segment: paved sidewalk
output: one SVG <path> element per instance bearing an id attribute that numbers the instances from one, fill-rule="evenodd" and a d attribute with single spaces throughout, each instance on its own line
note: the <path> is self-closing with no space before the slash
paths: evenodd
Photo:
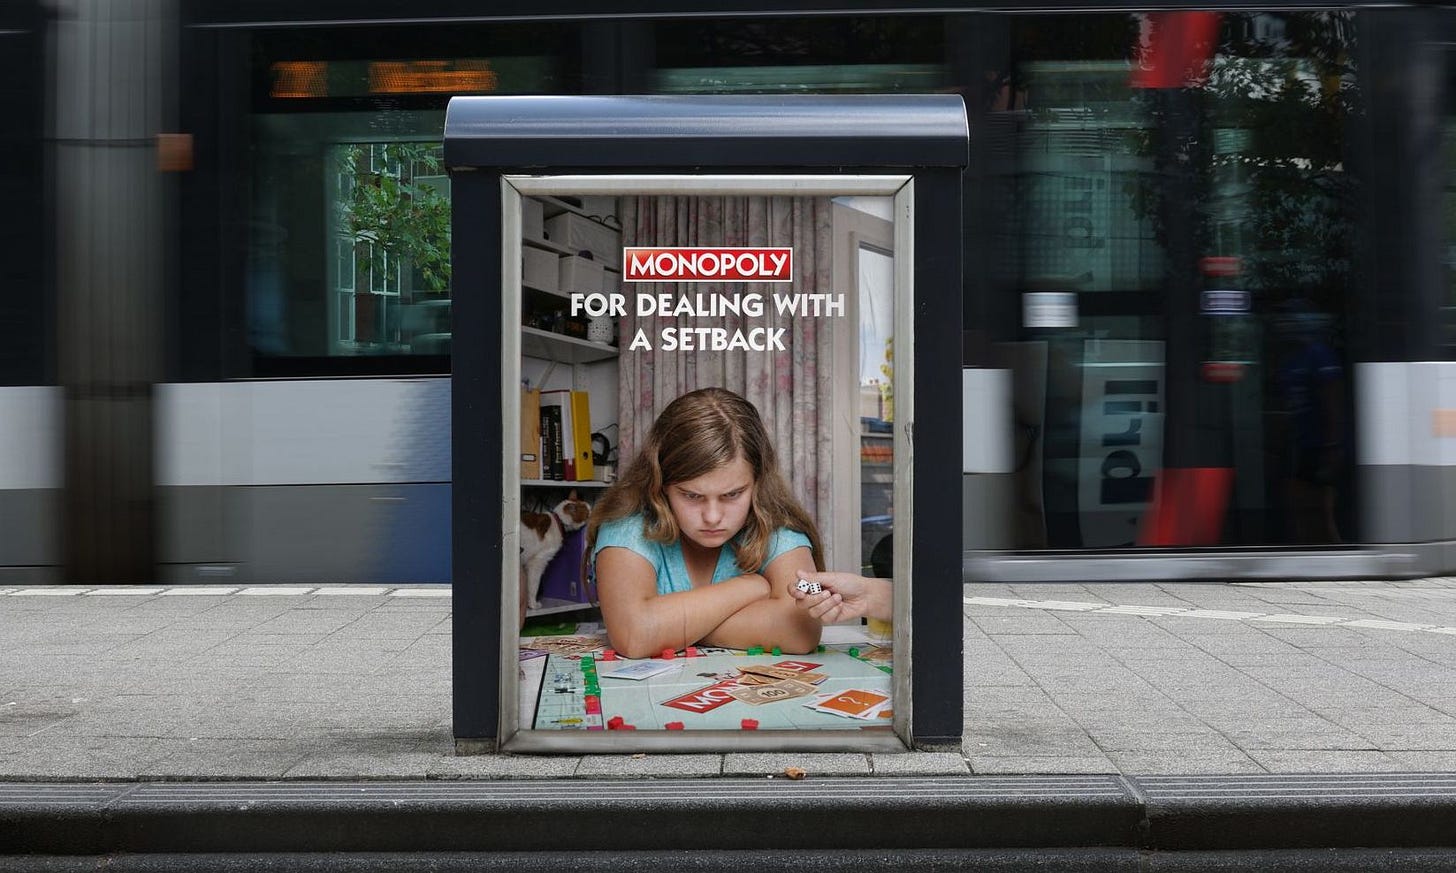
<path id="1" fill-rule="evenodd" d="M 453 756 L 450 732 L 450 603 L 448 587 L 0 589 L 0 780 L 335 779 L 506 779 L 655 776 L 764 776 L 794 764 L 818 775 L 1114 774 L 1456 771 L 1456 581 L 1431 579 L 1410 582 L 1115 585 L 966 585 L 966 731 L 962 754 L 837 755 Z"/>
<path id="2" fill-rule="evenodd" d="M 966 757 L 976 773 L 1055 773 L 1190 774 L 1456 771 L 1456 579 L 1440 578 L 1411 581 L 966 586 Z"/>

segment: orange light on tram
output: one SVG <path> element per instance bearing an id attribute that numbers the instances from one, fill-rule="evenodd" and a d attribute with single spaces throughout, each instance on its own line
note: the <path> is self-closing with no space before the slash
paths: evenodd
<path id="1" fill-rule="evenodd" d="M 179 133 L 157 133 L 156 138 L 156 163 L 159 172 L 186 172 L 194 169 L 194 147 L 192 134 Z"/>
<path id="2" fill-rule="evenodd" d="M 498 85 L 498 73 L 492 69 L 487 59 L 461 59 L 452 61 L 440 60 L 410 61 L 378 61 L 369 63 L 369 89 L 372 94 L 392 94 L 445 93 L 452 94 L 478 93 L 494 91 Z"/>
<path id="3" fill-rule="evenodd" d="M 276 98 L 315 98 L 328 96 L 327 74 L 329 65 L 325 62 L 309 61 L 285 61 L 272 63 L 273 84 L 269 96 Z"/>

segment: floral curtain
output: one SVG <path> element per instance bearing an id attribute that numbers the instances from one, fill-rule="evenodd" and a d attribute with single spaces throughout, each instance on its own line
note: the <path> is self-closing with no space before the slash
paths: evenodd
<path id="1" fill-rule="evenodd" d="M 794 316 L 777 312 L 772 295 L 831 293 L 832 262 L 831 205 L 827 197 L 691 197 L 649 196 L 624 198 L 620 206 L 624 246 L 793 246 L 795 275 L 794 285 L 750 283 L 641 284 L 625 289 L 630 302 L 635 292 L 683 296 L 715 294 L 730 298 L 758 292 L 766 302 L 762 316 L 730 315 L 712 318 L 637 316 L 631 302 L 619 326 L 621 349 L 619 382 L 621 458 L 631 458 L 660 411 L 677 396 L 702 387 L 721 386 L 743 395 L 757 407 L 775 443 L 782 471 L 802 504 L 817 521 L 828 552 L 836 509 L 830 467 L 832 450 L 830 389 L 833 332 L 843 318 Z M 781 351 L 664 351 L 658 348 L 661 328 L 722 327 L 728 329 L 783 328 Z M 640 328 L 651 341 L 652 349 L 627 350 Z"/>

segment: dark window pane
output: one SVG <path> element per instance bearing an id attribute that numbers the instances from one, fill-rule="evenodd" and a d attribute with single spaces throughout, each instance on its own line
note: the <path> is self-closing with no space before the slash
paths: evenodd
<path id="1" fill-rule="evenodd" d="M 450 184 L 441 162 L 444 109 L 453 93 L 534 94 L 578 91 L 578 32 L 574 26 L 512 24 L 416 28 L 300 29 L 254 36 L 251 54 L 251 106 L 246 271 L 248 343 L 261 372 L 277 372 L 282 360 L 347 356 L 447 355 L 450 350 Z"/>
<path id="2" fill-rule="evenodd" d="M 1351 13 L 1189 13 L 1019 17 L 1011 20 L 1006 68 L 987 72 L 985 93 L 988 129 L 1002 131 L 1011 151 L 1003 186 L 1012 215 L 993 267 L 1000 292 L 1017 295 L 1015 341 L 1003 349 L 1015 369 L 1019 505 L 1014 544 L 1024 549 L 1329 543 L 1352 538 L 1349 370 L 1345 314 L 1350 306 L 1354 179 L 1347 170 L 1345 127 L 1359 105 Z M 1193 491 L 1180 485 L 1190 470 L 1206 471 Z M 1154 483 L 1165 489 L 1155 508 Z"/>
<path id="3" fill-rule="evenodd" d="M 940 16 L 899 16 L 878 18 L 756 19 L 699 19 L 662 23 L 656 27 L 657 65 L 652 87 L 658 92 L 675 93 L 888 92 L 926 92 L 940 89 L 945 83 L 944 25 Z"/>

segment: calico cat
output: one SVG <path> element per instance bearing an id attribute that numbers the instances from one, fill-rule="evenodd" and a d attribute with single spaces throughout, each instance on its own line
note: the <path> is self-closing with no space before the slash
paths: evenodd
<path id="1" fill-rule="evenodd" d="M 562 547 L 565 533 L 580 529 L 588 520 L 590 505 L 578 498 L 574 489 L 550 513 L 522 512 L 520 529 L 522 574 L 530 608 L 540 608 L 539 593 L 542 576 L 547 565 Z"/>

